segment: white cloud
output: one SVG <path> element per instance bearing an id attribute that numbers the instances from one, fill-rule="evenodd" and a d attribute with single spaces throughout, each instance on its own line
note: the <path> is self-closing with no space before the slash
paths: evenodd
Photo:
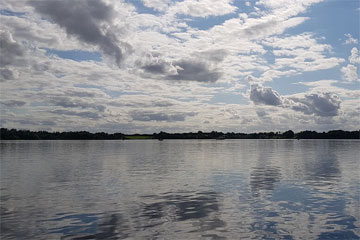
<path id="1" fill-rule="evenodd" d="M 172 1 L 169 0 L 142 0 L 145 6 L 151 8 L 152 8 L 159 11 L 163 11 L 167 10 Z"/>
<path id="2" fill-rule="evenodd" d="M 358 50 L 355 46 L 353 49 L 352 47 L 351 54 L 349 57 L 349 59 L 348 59 L 351 64 L 360 64 L 360 57 L 358 53 Z"/>
<path id="3" fill-rule="evenodd" d="M 274 47 L 273 53 L 275 56 L 275 63 L 272 67 L 276 69 L 291 68 L 298 70 L 293 73 L 303 72 L 314 71 L 333 68 L 343 62 L 344 62 L 344 59 L 333 57 L 328 57 L 329 52 L 332 50 L 331 45 L 319 43 L 321 39 L 317 39 L 310 33 L 303 33 L 298 35 L 285 37 L 275 37 L 269 38 L 263 41 L 263 45 Z"/>
<path id="4" fill-rule="evenodd" d="M 356 39 L 350 34 L 346 34 L 344 35 L 348 38 L 345 40 L 345 44 L 358 44 L 358 39 Z"/>
<path id="5" fill-rule="evenodd" d="M 194 17 L 198 17 L 219 16 L 229 14 L 234 12 L 238 9 L 233 4 L 232 6 L 233 0 L 200 0 L 196 1 L 188 0 L 183 0 L 185 1 L 178 2 L 169 9 L 170 14 L 181 14 L 190 16 Z"/>
<path id="6" fill-rule="evenodd" d="M 341 72 L 343 73 L 344 77 L 344 79 L 351 82 L 352 81 L 358 81 L 358 71 L 356 66 L 351 64 L 348 64 L 348 65 L 341 68 Z"/>

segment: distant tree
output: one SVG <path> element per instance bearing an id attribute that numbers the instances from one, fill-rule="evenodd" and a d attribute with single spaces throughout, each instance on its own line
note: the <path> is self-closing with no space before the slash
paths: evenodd
<path id="1" fill-rule="evenodd" d="M 289 130 L 287 131 L 282 134 L 284 138 L 289 139 L 295 138 L 294 137 L 295 135 L 293 131 L 291 130 Z"/>

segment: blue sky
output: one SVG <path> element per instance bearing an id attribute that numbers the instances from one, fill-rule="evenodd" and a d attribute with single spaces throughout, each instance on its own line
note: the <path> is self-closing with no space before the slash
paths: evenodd
<path id="1" fill-rule="evenodd" d="M 79 130 L 134 133 L 135 132 L 151 133 L 159 131 L 177 132 L 192 131 L 213 131 L 256 132 L 260 131 L 311 130 L 323 131 L 334 129 L 355 130 L 359 128 L 360 108 L 359 63 L 359 2 L 351 0 L 250 0 L 178 0 L 129 0 L 117 1 L 111 0 L 17 1 L 3 0 L 0 5 L 1 74 L 0 127 L 40 130 Z"/>

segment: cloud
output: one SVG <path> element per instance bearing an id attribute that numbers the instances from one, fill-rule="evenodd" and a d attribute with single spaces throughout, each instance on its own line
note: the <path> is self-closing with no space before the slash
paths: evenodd
<path id="1" fill-rule="evenodd" d="M 1 51 L 0 58 L 0 67 L 5 67 L 11 65 L 22 65 L 23 62 L 22 58 L 25 54 L 25 52 L 22 46 L 15 41 L 12 36 L 9 32 L 1 32 L 0 35 L 0 53 Z"/>
<path id="2" fill-rule="evenodd" d="M 282 105 L 282 99 L 280 95 L 270 87 L 264 87 L 260 85 L 256 84 L 252 84 L 250 90 L 250 100 L 251 100 L 256 104 L 262 104 L 275 106 L 280 105 Z"/>
<path id="3" fill-rule="evenodd" d="M 358 44 L 358 40 L 354 38 L 353 37 L 351 34 L 343 34 L 348 38 L 345 40 L 345 44 Z"/>
<path id="4" fill-rule="evenodd" d="M 173 5 L 169 11 L 175 14 L 181 14 L 190 16 L 194 17 L 198 17 L 219 16 L 234 13 L 238 8 L 231 4 L 234 0 L 199 0 L 195 1 L 189 0 L 183 0 L 185 1 L 178 2 L 174 5 Z"/>
<path id="5" fill-rule="evenodd" d="M 91 108 L 97 110 L 101 112 L 104 112 L 106 108 L 104 105 L 91 103 L 83 101 L 83 100 L 71 98 L 63 97 L 61 97 L 51 98 L 50 102 L 56 106 L 60 106 L 66 108 L 84 108 L 82 109 Z"/>
<path id="6" fill-rule="evenodd" d="M 227 50 L 221 49 L 215 49 L 217 50 L 212 50 L 204 51 L 196 53 L 194 54 L 200 59 L 204 59 L 204 60 L 216 63 L 222 62 L 224 59 L 229 53 Z"/>
<path id="7" fill-rule="evenodd" d="M 315 93 L 307 94 L 303 97 L 293 97 L 287 98 L 282 96 L 270 87 L 266 87 L 256 84 L 252 84 L 250 90 L 250 100 L 256 104 L 260 104 L 280 107 L 292 109 L 292 110 L 301 112 L 308 115 L 315 115 L 323 117 L 328 117 L 337 116 L 339 112 L 341 101 L 339 97 L 335 94 L 331 93 Z"/>
<path id="8" fill-rule="evenodd" d="M 148 53 L 150 54 L 146 54 L 145 58 L 141 61 L 137 61 L 137 62 L 145 72 L 152 74 L 165 74 L 176 73 L 176 69 L 172 64 L 171 62 L 167 61 L 160 55 L 156 53 Z"/>
<path id="9" fill-rule="evenodd" d="M 0 102 L 1 104 L 6 106 L 9 107 L 20 107 L 25 105 L 26 103 L 26 102 L 18 100 L 9 100 L 7 101 L 2 101 Z"/>
<path id="10" fill-rule="evenodd" d="M 171 2 L 170 0 L 142 0 L 143 4 L 147 7 L 152 8 L 158 11 L 165 11 L 169 6 Z"/>
<path id="11" fill-rule="evenodd" d="M 19 75 L 18 71 L 14 70 L 16 69 L 8 68 L 0 68 L 0 73 L 1 79 L 0 77 L 0 82 L 8 80 L 13 80 L 18 79 Z"/>
<path id="12" fill-rule="evenodd" d="M 358 76 L 357 67 L 355 65 L 349 64 L 348 65 L 341 68 L 341 72 L 343 73 L 344 79 L 351 82 L 352 81 L 356 81 L 358 80 Z"/>
<path id="13" fill-rule="evenodd" d="M 222 73 L 216 69 L 216 65 L 223 61 L 228 54 L 228 52 L 222 49 L 215 50 L 206 51 L 198 52 L 194 52 L 191 58 L 187 59 L 174 60 L 174 61 L 165 60 L 164 57 L 156 53 L 151 54 L 147 54 L 143 61 L 136 61 L 141 67 L 145 73 L 152 74 L 163 75 L 161 78 L 171 80 L 185 80 L 189 81 L 210 82 L 214 82 L 218 80 L 222 75 Z M 149 77 L 154 77 L 150 75 L 146 75 Z"/>
<path id="14" fill-rule="evenodd" d="M 19 78 L 19 73 L 14 67 L 26 66 L 27 62 L 25 58 L 26 52 L 22 45 L 16 42 L 13 38 L 11 33 L 7 31 L 2 31 L 0 34 L 0 82 L 3 82 L 7 80 L 14 80 Z"/>
<path id="15" fill-rule="evenodd" d="M 197 114 L 193 112 L 187 113 L 178 113 L 170 114 L 162 113 L 148 112 L 132 111 L 130 115 L 133 120 L 138 121 L 163 121 L 168 122 L 185 121 L 185 118 L 189 116 L 194 116 Z"/>
<path id="16" fill-rule="evenodd" d="M 303 33 L 298 35 L 282 37 L 277 36 L 266 39 L 262 41 L 264 45 L 274 48 L 273 53 L 275 57 L 275 63 L 272 67 L 276 69 L 278 73 L 284 72 L 284 74 L 276 74 L 279 75 L 292 75 L 301 73 L 305 71 L 306 72 L 328 69 L 332 68 L 340 64 L 345 59 L 328 56 L 332 49 L 331 45 L 320 43 L 321 39 L 315 38 L 312 33 Z M 285 71 L 281 69 L 290 68 L 297 71 L 292 72 L 289 70 Z"/>
<path id="17" fill-rule="evenodd" d="M 351 54 L 348 59 L 350 63 L 355 64 L 360 64 L 360 57 L 358 53 L 358 49 L 355 47 L 353 49 L 352 47 Z"/>
<path id="18" fill-rule="evenodd" d="M 159 108 L 174 106 L 175 104 L 179 104 L 179 102 L 175 100 L 171 100 L 167 98 L 151 97 L 147 95 L 124 95 L 116 101 L 113 101 L 109 102 L 109 105 L 117 107 L 130 107 L 139 109 L 140 108 L 144 108 L 161 107 Z"/>
<path id="19" fill-rule="evenodd" d="M 268 114 L 265 110 L 259 109 L 260 110 L 256 110 L 256 113 L 259 118 L 262 118 L 268 115 Z"/>
<path id="20" fill-rule="evenodd" d="M 290 16 L 293 16 L 305 11 L 307 6 L 308 7 L 312 5 L 312 4 L 317 3 L 322 1 L 324 0 L 261 0 L 256 3 L 256 5 L 261 5 L 274 11 L 282 10 L 280 11 Z"/>
<path id="21" fill-rule="evenodd" d="M 360 58 L 358 53 L 358 49 L 355 47 L 351 49 L 351 54 L 348 59 L 350 63 L 350 64 L 347 65 L 341 68 L 341 72 L 343 73 L 343 77 L 345 80 L 350 82 L 359 80 L 358 73 L 358 66 L 355 66 L 360 64 Z"/>
<path id="22" fill-rule="evenodd" d="M 14 67 L 26 66 L 27 62 L 25 58 L 26 52 L 22 45 L 16 42 L 13 38 L 11 33 L 3 30 L 0 34 L 0 82 L 3 82 L 7 80 L 13 80 L 19 78 L 19 73 Z"/>
<path id="23" fill-rule="evenodd" d="M 53 0 L 51 1 L 31 1 L 31 4 L 37 12 L 50 18 L 55 23 L 66 30 L 67 34 L 73 36 L 77 37 L 80 41 L 97 46 L 105 54 L 114 58 L 119 67 L 124 58 L 125 54 L 131 50 L 131 46 L 129 44 L 119 41 L 116 35 L 112 29 L 111 23 L 115 14 L 111 6 L 99 0 Z"/>
<path id="24" fill-rule="evenodd" d="M 328 117 L 337 116 L 339 112 L 341 101 L 339 97 L 335 94 L 331 93 L 311 93 L 313 94 L 308 94 L 303 98 L 290 98 L 296 103 L 292 105 L 291 108 L 296 111 L 300 111 L 308 115 L 312 114 L 324 117 Z"/>
<path id="25" fill-rule="evenodd" d="M 51 113 L 59 115 L 77 116 L 84 118 L 90 119 L 94 119 L 94 120 L 98 119 L 102 118 L 101 117 L 98 113 L 89 111 L 84 111 L 80 112 L 74 111 L 65 110 L 57 109 L 59 110 L 55 110 L 51 111 Z"/>
<path id="26" fill-rule="evenodd" d="M 176 80 L 186 80 L 190 81 L 209 82 L 214 82 L 218 80 L 222 75 L 222 73 L 218 71 L 210 69 L 210 67 L 208 63 L 195 60 L 181 60 L 173 63 L 173 64 L 177 70 L 177 74 L 174 74 L 166 76 L 167 79 Z"/>

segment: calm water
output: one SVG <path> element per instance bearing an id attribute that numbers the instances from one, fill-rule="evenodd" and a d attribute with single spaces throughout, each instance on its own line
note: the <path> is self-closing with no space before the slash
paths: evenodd
<path id="1" fill-rule="evenodd" d="M 360 141 L 342 140 L 229 140 L 222 141 L 210 140 L 162 140 L 133 141 L 1 141 L 1 239 L 284 239 L 360 239 Z"/>

